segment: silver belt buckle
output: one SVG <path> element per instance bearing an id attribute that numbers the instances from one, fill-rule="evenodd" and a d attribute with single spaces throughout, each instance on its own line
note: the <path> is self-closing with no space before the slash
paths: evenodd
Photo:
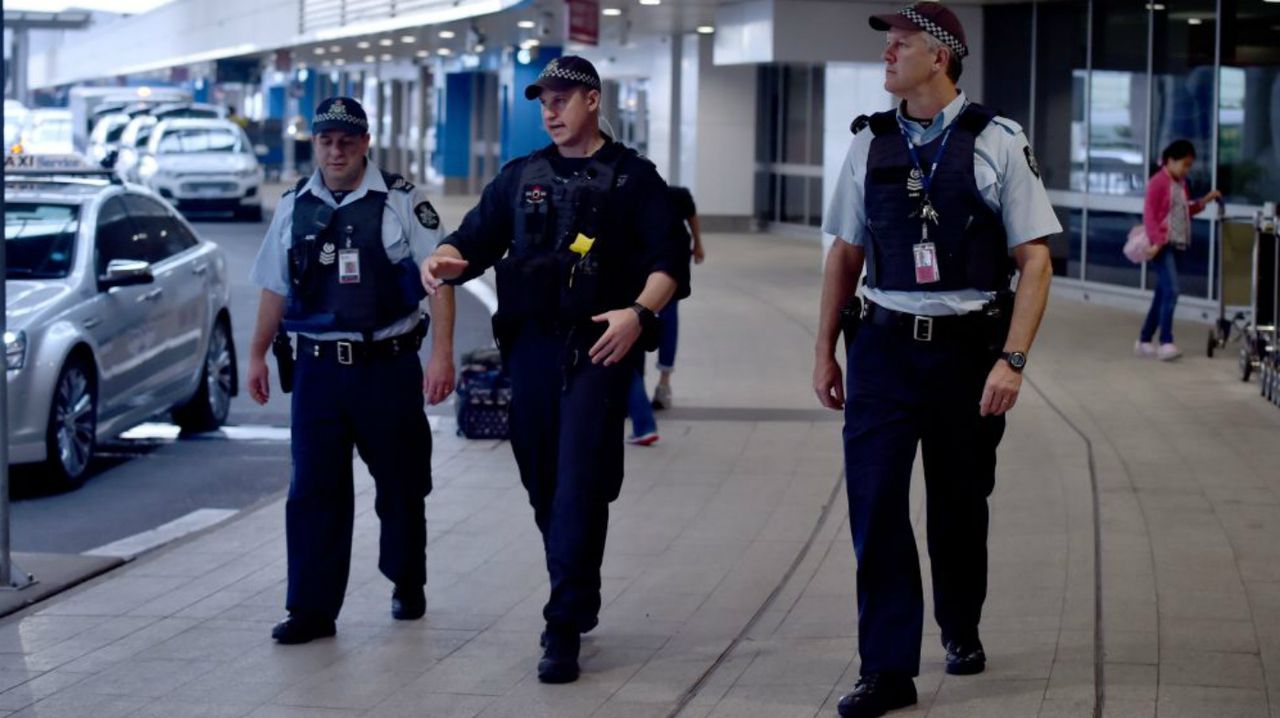
<path id="1" fill-rule="evenodd" d="M 927 342 L 932 340 L 933 325 L 934 317 L 922 316 L 914 316 L 913 337 L 916 341 Z"/>
<path id="2" fill-rule="evenodd" d="M 347 341 L 336 341 L 337 359 L 340 365 L 351 365 L 353 362 L 353 347 L 351 342 Z"/>

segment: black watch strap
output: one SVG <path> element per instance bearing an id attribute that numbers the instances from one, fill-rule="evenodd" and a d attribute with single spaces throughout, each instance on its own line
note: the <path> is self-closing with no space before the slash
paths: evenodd
<path id="1" fill-rule="evenodd" d="M 657 320 L 657 314 L 650 309 L 639 302 L 636 302 L 631 305 L 631 309 L 636 312 L 642 324 L 647 324 L 650 322 Z"/>
<path id="2" fill-rule="evenodd" d="M 1023 352 L 1015 351 L 1013 352 L 1001 352 L 1000 357 L 1016 372 L 1021 373 L 1025 367 L 1027 362 L 1027 355 Z"/>

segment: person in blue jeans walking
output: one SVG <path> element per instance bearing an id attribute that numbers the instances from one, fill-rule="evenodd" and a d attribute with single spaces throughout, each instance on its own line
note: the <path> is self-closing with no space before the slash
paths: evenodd
<path id="1" fill-rule="evenodd" d="M 1195 160 L 1194 146 L 1184 138 L 1171 143 L 1162 153 L 1162 167 L 1150 178 L 1144 204 L 1143 224 L 1151 245 L 1148 257 L 1157 278 L 1151 306 L 1135 344 L 1135 354 L 1142 357 L 1154 357 L 1164 361 L 1174 360 L 1182 354 L 1173 340 L 1173 316 L 1179 294 L 1176 254 L 1174 250 L 1183 251 L 1189 247 L 1191 236 L 1191 218 L 1203 210 L 1208 203 L 1222 196 L 1216 189 L 1196 201 L 1188 201 L 1186 181 Z M 1161 331 L 1158 348 L 1153 342 L 1157 328 Z"/>
<path id="2" fill-rule="evenodd" d="M 632 424 L 632 433 L 627 439 L 629 443 L 646 446 L 656 443 L 659 439 L 654 411 L 669 408 L 672 402 L 670 380 L 674 367 L 678 337 L 678 301 L 688 294 L 686 281 L 677 297 L 659 314 L 660 334 L 657 362 L 660 377 L 651 403 L 645 388 L 643 363 L 638 368 L 629 392 L 628 411 Z M 678 220 L 678 231 L 685 235 L 685 244 L 690 247 L 692 263 L 701 264 L 705 258 L 695 203 L 689 189 L 672 185 L 668 189 Z"/>

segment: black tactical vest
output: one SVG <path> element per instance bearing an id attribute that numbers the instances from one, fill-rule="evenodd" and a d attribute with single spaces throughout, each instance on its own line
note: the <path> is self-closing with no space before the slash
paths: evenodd
<path id="1" fill-rule="evenodd" d="M 292 217 L 292 244 L 289 251 L 290 288 L 283 323 L 285 331 L 312 333 L 335 332 L 359 332 L 370 338 L 374 332 L 404 318 L 416 309 L 425 294 L 412 256 L 395 264 L 388 259 L 382 237 L 382 220 L 387 198 L 386 192 L 369 191 L 363 198 L 334 210 L 312 193 L 299 193 L 295 200 Z M 359 281 L 344 280 L 340 271 L 345 249 L 358 252 Z M 387 186 L 409 186 L 395 175 L 383 174 Z"/>
<path id="2" fill-rule="evenodd" d="M 959 115 L 931 185 L 930 200 L 939 216 L 939 224 L 930 224 L 927 241 L 935 243 L 940 282 L 917 284 L 913 247 L 922 241 L 922 220 L 919 214 L 923 198 L 923 188 L 894 111 L 873 114 L 868 122 L 874 135 L 867 160 L 865 204 L 869 238 L 867 249 L 868 286 L 887 291 L 951 291 L 965 289 L 992 291 L 1008 288 L 1012 267 L 1001 217 L 984 202 L 974 177 L 974 143 L 995 115 L 991 110 L 972 103 Z M 917 149 L 923 173 L 929 172 L 946 132 Z M 854 122 L 855 132 L 861 129 L 861 123 Z"/>

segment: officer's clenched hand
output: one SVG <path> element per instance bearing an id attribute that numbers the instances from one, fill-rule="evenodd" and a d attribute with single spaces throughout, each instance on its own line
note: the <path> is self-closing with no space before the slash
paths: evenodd
<path id="1" fill-rule="evenodd" d="M 1022 380 L 1021 375 L 1013 370 L 1005 360 L 999 359 L 989 373 L 980 402 L 980 415 L 984 417 L 995 415 L 1003 415 L 1013 407 L 1018 397 Z"/>
<path id="2" fill-rule="evenodd" d="M 436 405 L 444 401 L 454 390 L 455 365 L 451 354 L 433 352 L 428 362 L 424 377 L 423 388 L 430 405 Z"/>
<path id="3" fill-rule="evenodd" d="M 247 379 L 250 397 L 261 406 L 268 401 L 270 395 L 269 382 L 269 371 L 265 359 L 261 357 L 250 357 Z"/>
<path id="4" fill-rule="evenodd" d="M 446 245 L 437 249 L 435 254 L 431 255 L 420 264 L 420 271 L 422 284 L 429 295 L 434 295 L 444 281 L 458 278 L 469 264 L 457 254 L 457 250 L 451 246 Z"/>
<path id="5" fill-rule="evenodd" d="M 589 354 L 593 364 L 612 365 L 622 360 L 640 336 L 642 328 L 638 315 L 632 308 L 608 311 L 591 318 L 593 322 L 608 323 L 608 328 L 596 343 L 591 347 Z"/>
<path id="6" fill-rule="evenodd" d="M 844 388 L 841 369 L 834 357 L 820 357 L 815 364 L 813 380 L 813 386 L 821 404 L 827 408 L 841 411 L 844 407 Z"/>

